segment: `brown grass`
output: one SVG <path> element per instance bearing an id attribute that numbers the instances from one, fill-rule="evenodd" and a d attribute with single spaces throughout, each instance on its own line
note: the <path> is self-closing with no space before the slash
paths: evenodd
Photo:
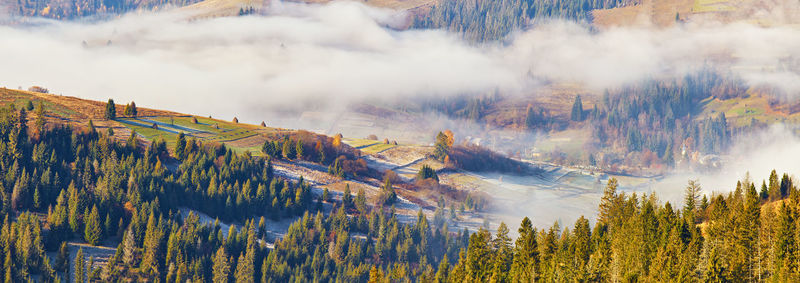
<path id="1" fill-rule="evenodd" d="M 593 22 L 596 26 L 605 28 L 616 26 L 647 25 L 654 25 L 658 27 L 667 27 L 675 24 L 675 14 L 679 13 L 681 20 L 686 20 L 692 13 L 692 7 L 695 0 L 644 0 L 640 5 L 621 7 L 612 9 L 596 10 L 592 12 L 594 20 Z"/>

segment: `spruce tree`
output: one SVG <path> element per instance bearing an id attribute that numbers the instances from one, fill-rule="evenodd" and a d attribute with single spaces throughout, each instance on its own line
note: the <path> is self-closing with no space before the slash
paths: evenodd
<path id="1" fill-rule="evenodd" d="M 86 217 L 86 221 L 84 234 L 84 238 L 90 245 L 97 246 L 101 242 L 102 238 L 102 230 L 100 224 L 100 219 L 96 204 L 92 209 L 90 213 Z"/>
<path id="2" fill-rule="evenodd" d="M 55 264 L 54 269 L 55 267 L 58 271 L 67 272 L 69 268 L 69 249 L 66 241 L 62 242 L 59 249 L 55 260 Z"/>
<path id="3" fill-rule="evenodd" d="M 346 185 L 342 198 L 342 202 L 343 206 L 347 209 L 349 209 L 353 207 L 353 201 L 349 184 L 346 184 Z"/>
<path id="4" fill-rule="evenodd" d="M 609 179 L 603 195 L 599 206 L 599 210 L 598 221 L 608 224 L 617 219 L 616 211 L 619 203 L 617 192 L 616 192 L 618 185 L 616 178 Z"/>
<path id="5" fill-rule="evenodd" d="M 304 159 L 304 146 L 302 141 L 298 139 L 295 147 L 295 151 L 297 159 L 301 159 L 300 160 Z"/>
<path id="6" fill-rule="evenodd" d="M 174 151 L 175 151 L 175 155 L 177 159 L 182 160 L 184 157 L 184 152 L 186 148 L 186 141 L 185 136 L 183 132 L 180 132 L 177 137 L 176 139 L 176 143 Z"/>
<path id="7" fill-rule="evenodd" d="M 212 271 L 213 275 L 213 282 L 218 283 L 225 283 L 229 282 L 230 266 L 228 261 L 228 257 L 223 247 L 220 247 L 217 251 L 213 259 L 213 267 Z"/>
<path id="8" fill-rule="evenodd" d="M 133 100 L 130 104 L 130 116 L 135 117 L 137 117 L 138 113 L 137 107 L 134 101 Z"/>
<path id="9" fill-rule="evenodd" d="M 106 106 L 105 115 L 105 119 L 110 120 L 114 120 L 116 117 L 116 108 L 113 99 L 109 99 Z"/>
<path id="10" fill-rule="evenodd" d="M 290 160 L 295 158 L 296 156 L 296 149 L 292 144 L 289 139 L 285 139 L 283 144 L 282 147 L 282 153 L 285 158 Z"/>
<path id="11" fill-rule="evenodd" d="M 538 263 L 538 251 L 536 230 L 533 227 L 532 223 L 528 217 L 525 217 L 522 221 L 518 230 L 519 235 L 515 243 L 514 256 L 512 266 L 513 271 L 511 279 L 515 282 L 531 282 L 535 281 L 535 277 L 536 267 Z"/>
<path id="12" fill-rule="evenodd" d="M 367 210 L 366 196 L 364 191 L 363 188 L 359 188 L 357 195 L 355 199 L 355 206 L 358 211 L 363 214 L 366 214 Z"/>
<path id="13" fill-rule="evenodd" d="M 236 265 L 235 282 L 238 283 L 244 283 L 255 282 L 255 271 L 254 264 L 252 256 L 254 251 L 249 251 L 245 254 L 240 255 Z"/>
<path id="14" fill-rule="evenodd" d="M 135 257 L 135 241 L 133 232 L 133 228 L 128 228 L 124 236 L 123 243 L 124 247 L 123 248 L 123 262 L 127 265 L 132 265 Z"/>
<path id="15" fill-rule="evenodd" d="M 82 224 L 79 217 L 82 206 L 82 197 L 79 192 L 75 185 L 74 181 L 69 184 L 67 191 L 69 197 L 68 201 L 69 211 L 69 224 L 71 229 L 73 233 L 77 233 L 81 232 Z"/>
<path id="16" fill-rule="evenodd" d="M 80 248 L 76 255 L 75 262 L 75 269 L 74 267 L 75 278 L 74 276 L 75 282 L 81 283 L 86 282 L 86 278 L 85 261 L 84 253 L 82 248 Z"/>
<path id="17" fill-rule="evenodd" d="M 688 218 L 688 216 L 695 217 L 695 213 L 701 196 L 701 188 L 697 180 L 689 180 L 687 187 L 685 188 L 684 201 L 684 212 Z"/>
<path id="18" fill-rule="evenodd" d="M 782 198 L 782 195 L 780 185 L 779 178 L 776 172 L 776 170 L 772 170 L 769 176 L 768 190 L 769 196 L 770 201 L 774 201 L 778 200 Z"/>
<path id="19" fill-rule="evenodd" d="M 160 262 L 159 258 L 161 255 L 161 242 L 163 235 L 163 233 L 160 221 L 155 219 L 155 215 L 152 211 L 148 219 L 143 246 L 144 250 L 141 263 L 141 269 L 145 272 L 160 272 Z"/>
<path id="20" fill-rule="evenodd" d="M 583 121 L 583 109 L 580 95 L 577 95 L 575 98 L 572 109 L 571 114 L 571 120 L 574 121 Z"/>
<path id="21" fill-rule="evenodd" d="M 42 101 L 39 101 L 39 103 L 36 109 L 36 121 L 35 123 L 37 132 L 40 133 L 40 134 L 44 132 L 45 122 L 45 109 Z"/>

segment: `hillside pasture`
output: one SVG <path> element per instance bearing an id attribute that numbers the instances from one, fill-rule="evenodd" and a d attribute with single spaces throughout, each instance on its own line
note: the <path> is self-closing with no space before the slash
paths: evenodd
<path id="1" fill-rule="evenodd" d="M 772 124 L 777 122 L 790 121 L 800 121 L 800 112 L 791 113 L 790 109 L 777 109 L 772 106 L 768 97 L 757 94 L 753 94 L 747 97 L 727 99 L 709 98 L 703 101 L 704 109 L 698 119 L 704 119 L 707 117 L 715 117 L 724 112 L 729 125 L 733 127 L 739 127 L 748 126 L 755 122 L 766 124 Z"/>
<path id="2" fill-rule="evenodd" d="M 736 7 L 732 5 L 731 1 L 725 0 L 695 0 L 692 7 L 692 12 L 695 13 L 720 12 L 724 12 L 735 11 Z"/>

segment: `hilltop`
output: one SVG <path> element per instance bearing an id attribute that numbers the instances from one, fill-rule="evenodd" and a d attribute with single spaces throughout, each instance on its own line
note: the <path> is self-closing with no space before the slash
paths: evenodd
<path id="1" fill-rule="evenodd" d="M 122 141 L 126 140 L 134 130 L 145 145 L 155 140 L 164 139 L 171 149 L 178 135 L 181 131 L 188 137 L 194 137 L 205 143 L 217 143 L 224 144 L 238 152 L 249 151 L 256 155 L 261 155 L 261 147 L 268 139 L 292 133 L 290 130 L 253 125 L 162 110 L 141 107 L 137 107 L 138 111 L 137 116 L 133 117 L 122 115 L 127 103 L 117 102 L 116 106 L 117 120 L 105 120 L 104 115 L 106 102 L 88 100 L 75 97 L 28 91 L 3 88 L 0 92 L 0 105 L 5 106 L 12 103 L 17 107 L 24 107 L 30 102 L 35 107 L 42 103 L 44 107 L 47 123 L 67 125 L 77 128 L 86 128 L 91 120 L 98 131 L 107 132 L 110 127 L 114 133 L 115 139 Z"/>

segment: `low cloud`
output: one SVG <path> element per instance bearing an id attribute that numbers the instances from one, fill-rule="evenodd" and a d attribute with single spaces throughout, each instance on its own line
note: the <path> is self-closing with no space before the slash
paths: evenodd
<path id="1" fill-rule="evenodd" d="M 721 193 L 725 194 L 734 190 L 737 182 L 749 176 L 751 182 L 755 182 L 758 191 L 763 180 L 768 180 L 771 171 L 775 170 L 780 175 L 786 173 L 796 180 L 800 171 L 800 137 L 796 133 L 797 129 L 783 124 L 777 124 L 769 128 L 747 135 L 738 138 L 732 148 L 723 158 L 724 162 L 721 167 L 710 172 L 678 172 L 644 189 L 657 193 L 660 199 L 673 203 L 683 205 L 683 196 L 688 180 L 698 180 L 705 194 Z"/>
<path id="2" fill-rule="evenodd" d="M 539 84 L 554 81 L 576 82 L 597 90 L 654 77 L 680 77 L 689 72 L 710 66 L 741 77 L 752 85 L 770 84 L 790 94 L 800 92 L 800 32 L 793 26 L 762 27 L 745 23 L 719 24 L 691 23 L 663 29 L 630 27 L 593 31 L 577 24 L 555 21 L 516 34 L 506 43 L 471 44 L 460 39 L 457 35 L 437 30 L 402 30 L 409 16 L 399 11 L 371 8 L 355 2 L 336 2 L 320 5 L 273 2 L 266 15 L 190 20 L 192 15 L 182 10 L 128 15 L 102 22 L 58 22 L 42 20 L 24 26 L 0 26 L 0 52 L 4 68 L 0 72 L 0 84 L 9 87 L 43 85 L 57 93 L 101 100 L 114 97 L 118 102 L 136 101 L 138 105 L 225 118 L 237 116 L 244 121 L 259 122 L 267 111 L 344 106 L 354 101 L 405 99 L 409 97 L 471 94 L 499 90 L 504 93 L 527 94 Z"/>

